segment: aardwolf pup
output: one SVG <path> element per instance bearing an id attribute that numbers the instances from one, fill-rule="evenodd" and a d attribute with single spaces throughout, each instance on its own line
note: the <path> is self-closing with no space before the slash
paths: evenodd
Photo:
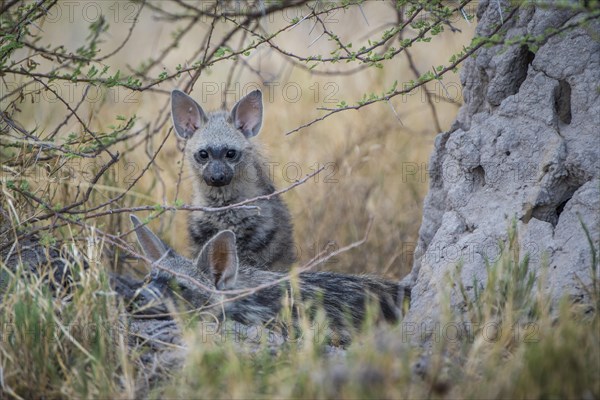
<path id="1" fill-rule="evenodd" d="M 219 111 L 207 114 L 191 97 L 179 90 L 174 90 L 171 95 L 173 128 L 179 137 L 186 140 L 185 153 L 195 175 L 193 183 L 194 190 L 193 203 L 198 206 L 219 207 L 234 204 L 244 200 L 273 193 L 275 189 L 269 176 L 267 166 L 256 145 L 250 139 L 259 133 L 262 123 L 263 111 L 262 94 L 258 89 L 243 97 L 229 112 Z M 227 229 L 233 230 L 240 241 L 239 254 L 242 261 L 260 268 L 280 268 L 289 266 L 294 260 L 294 246 L 289 212 L 282 200 L 277 196 L 266 200 L 262 200 L 251 204 L 259 209 L 238 208 L 217 212 L 193 212 L 188 224 L 194 258 L 198 255 L 204 244 L 219 231 Z"/>
<path id="2" fill-rule="evenodd" d="M 195 262 L 178 255 L 158 238 L 133 215 L 131 215 L 138 241 L 146 257 L 153 262 L 148 285 L 142 296 L 143 301 L 162 298 L 175 285 L 180 295 L 195 308 L 211 309 L 215 314 L 245 324 L 267 324 L 276 320 L 286 298 L 293 289 L 285 273 L 261 270 L 239 262 L 236 250 L 236 238 L 232 231 L 221 231 L 206 243 Z M 298 285 L 302 304 L 306 306 L 308 318 L 315 317 L 317 307 L 323 307 L 330 328 L 340 345 L 350 343 L 352 331 L 360 327 L 365 318 L 368 302 L 373 301 L 379 308 L 379 319 L 394 322 L 400 317 L 402 304 L 405 296 L 410 296 L 409 291 L 398 283 L 377 277 L 349 275 L 326 272 L 306 272 L 298 274 Z M 240 290 L 248 290 L 251 294 L 240 296 Z M 296 319 L 297 313 L 295 308 L 291 316 Z"/>

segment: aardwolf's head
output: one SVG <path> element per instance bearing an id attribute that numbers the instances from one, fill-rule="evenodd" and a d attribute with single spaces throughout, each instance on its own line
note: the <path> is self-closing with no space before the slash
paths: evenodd
<path id="1" fill-rule="evenodd" d="M 139 244 L 145 256 L 151 263 L 151 270 L 147 278 L 147 284 L 140 293 L 141 300 L 144 304 L 153 300 L 159 300 L 166 296 L 178 295 L 191 304 L 195 308 L 207 307 L 223 300 L 223 296 L 218 291 L 234 288 L 237 280 L 238 260 L 234 233 L 227 230 L 219 232 L 204 246 L 196 261 L 192 261 L 178 254 L 161 240 L 134 215 L 130 215 L 131 220 L 134 226 Z"/>
<path id="2" fill-rule="evenodd" d="M 186 156 L 196 172 L 206 185 L 213 187 L 219 187 L 229 185 L 235 177 L 244 178 L 244 165 L 253 162 L 255 158 L 253 144 L 248 140 L 259 133 L 262 123 L 263 112 L 262 93 L 258 90 L 253 91 L 241 99 L 232 109 L 230 113 L 219 111 L 206 114 L 198 103 L 182 91 L 174 90 L 171 95 L 172 116 L 174 129 L 180 138 L 188 140 L 185 150 Z"/>

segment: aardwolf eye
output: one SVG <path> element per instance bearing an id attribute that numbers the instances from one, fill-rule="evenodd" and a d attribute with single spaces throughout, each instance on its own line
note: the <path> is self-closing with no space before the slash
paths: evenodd
<path id="1" fill-rule="evenodd" d="M 197 161 L 200 162 L 207 160 L 209 156 L 208 152 L 205 150 L 201 150 L 196 153 L 195 154 L 194 156 Z"/>
<path id="2" fill-rule="evenodd" d="M 229 150 L 228 150 L 226 154 L 226 158 L 231 159 L 232 159 L 236 158 L 237 154 L 238 154 L 236 150 L 231 149 Z"/>

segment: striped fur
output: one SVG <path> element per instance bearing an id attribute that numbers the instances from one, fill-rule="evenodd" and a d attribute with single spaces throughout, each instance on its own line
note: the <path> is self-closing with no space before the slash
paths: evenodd
<path id="1" fill-rule="evenodd" d="M 353 331 L 359 328 L 365 319 L 368 304 L 374 304 L 379 312 L 378 319 L 393 322 L 399 319 L 404 298 L 410 295 L 409 291 L 398 283 L 378 277 L 365 275 L 350 275 L 328 272 L 304 272 L 289 281 L 285 273 L 268 271 L 241 264 L 237 258 L 235 234 L 229 230 L 220 232 L 207 242 L 195 262 L 178 255 L 132 216 L 139 242 L 147 257 L 161 266 L 152 269 L 149 289 L 157 298 L 168 292 L 169 284 L 176 281 L 180 295 L 194 308 L 210 310 L 217 316 L 246 324 L 268 324 L 276 322 L 284 304 L 291 298 L 299 302 L 299 307 L 292 308 L 292 317 L 296 319 L 298 310 L 302 310 L 310 319 L 314 318 L 318 309 L 322 307 L 327 318 L 328 327 L 336 336 L 335 343 L 344 344 L 349 343 Z M 202 288 L 183 276 L 188 276 L 208 288 L 220 291 L 215 293 Z M 240 297 L 237 291 L 245 289 L 251 294 Z M 299 296 L 294 293 L 299 290 Z"/>

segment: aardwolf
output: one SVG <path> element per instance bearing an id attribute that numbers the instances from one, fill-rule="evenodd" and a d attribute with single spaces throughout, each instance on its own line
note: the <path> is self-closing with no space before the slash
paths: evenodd
<path id="1" fill-rule="evenodd" d="M 229 112 L 219 111 L 207 114 L 194 100 L 182 91 L 174 90 L 171 95 L 173 125 L 178 136 L 186 140 L 185 153 L 195 175 L 193 204 L 198 206 L 221 207 L 259 196 L 272 194 L 276 190 L 268 172 L 267 165 L 254 142 L 249 140 L 259 133 L 262 123 L 263 112 L 262 95 L 258 89 L 243 97 Z M 192 243 L 194 258 L 198 255 L 206 242 L 221 230 L 229 229 L 234 231 L 240 242 L 238 250 L 240 258 L 243 262 L 257 267 L 278 269 L 289 266 L 294 260 L 294 247 L 292 225 L 287 207 L 278 195 L 252 204 L 260 209 L 237 208 L 216 212 L 193 211 L 188 227 Z"/>
<path id="2" fill-rule="evenodd" d="M 147 299 L 162 298 L 175 284 L 180 295 L 193 307 L 212 311 L 220 316 L 245 324 L 268 324 L 276 320 L 288 296 L 295 290 L 286 273 L 266 271 L 239 263 L 236 248 L 236 238 L 233 232 L 228 230 L 221 231 L 206 243 L 195 262 L 177 254 L 141 223 L 137 217 L 131 215 L 138 241 L 147 259 L 153 262 L 148 284 L 142 297 Z M 410 295 L 408 289 L 395 282 L 372 276 L 349 275 L 327 272 L 303 272 L 298 274 L 296 290 L 300 295 L 300 303 L 306 305 L 308 318 L 314 318 L 319 307 L 324 309 L 330 329 L 335 335 L 339 344 L 346 344 L 351 340 L 352 330 L 360 327 L 365 318 L 368 302 L 374 302 L 379 309 L 379 318 L 393 323 L 399 319 L 404 298 Z M 297 318 L 297 310 L 292 310 L 292 317 Z"/>

